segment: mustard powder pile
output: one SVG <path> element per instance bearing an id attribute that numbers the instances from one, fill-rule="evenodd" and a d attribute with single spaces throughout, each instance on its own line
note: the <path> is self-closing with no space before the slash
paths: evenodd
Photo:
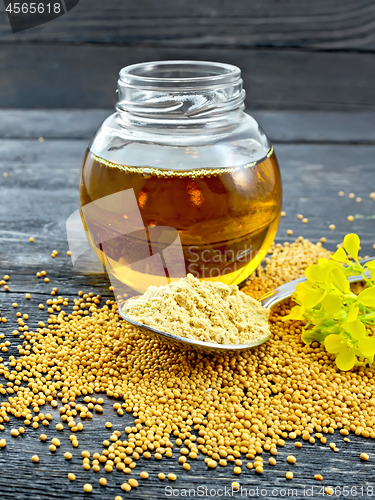
<path id="1" fill-rule="evenodd" d="M 261 306 L 256 300 L 240 291 L 236 285 L 228 285 L 219 282 L 201 281 L 190 274 L 185 278 L 161 287 L 152 286 L 148 288 L 144 295 L 137 299 L 129 300 L 124 307 L 124 314 L 148 326 L 182 337 L 207 342 L 221 344 L 245 344 L 258 341 L 270 336 L 270 330 L 268 322 L 269 311 Z"/>

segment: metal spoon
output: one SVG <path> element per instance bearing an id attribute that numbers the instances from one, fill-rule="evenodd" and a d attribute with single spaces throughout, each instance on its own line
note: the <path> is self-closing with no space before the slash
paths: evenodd
<path id="1" fill-rule="evenodd" d="M 135 296 L 128 299 L 122 303 L 118 310 L 119 314 L 124 320 L 146 332 L 153 339 L 159 341 L 163 341 L 169 345 L 188 350 L 194 349 L 200 352 L 207 353 L 213 353 L 217 354 L 231 352 L 229 351 L 237 352 L 247 350 L 262 344 L 269 340 L 270 335 L 265 337 L 258 341 L 246 344 L 231 344 L 229 345 L 212 343 L 189 339 L 174 335 L 143 324 L 130 317 L 126 316 L 123 312 L 123 308 L 128 300 L 139 298 L 141 296 Z M 261 302 L 262 306 L 269 309 L 286 298 L 290 297 L 295 290 L 298 283 L 306 281 L 306 277 L 302 277 L 287 283 L 266 294 L 258 300 Z M 361 275 L 348 277 L 348 281 L 353 282 L 364 281 Z M 363 260 L 360 262 L 365 262 L 374 258 Z M 369 276 L 368 272 L 364 275 Z"/>

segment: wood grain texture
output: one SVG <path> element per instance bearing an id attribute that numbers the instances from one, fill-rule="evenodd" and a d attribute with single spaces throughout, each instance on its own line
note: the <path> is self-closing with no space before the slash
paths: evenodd
<path id="1" fill-rule="evenodd" d="M 348 112 L 294 111 L 258 111 L 251 108 L 247 110 L 261 125 L 273 143 L 332 143 L 371 144 L 375 142 L 375 113 L 367 112 L 352 113 Z M 48 139 L 90 139 L 94 134 L 104 119 L 114 112 L 114 109 L 93 110 L 63 109 L 51 111 L 47 110 L 36 110 L 0 109 L 0 138 L 13 139 L 21 138 L 34 139 L 41 137 Z"/>
<path id="2" fill-rule="evenodd" d="M 375 6 L 372 0 L 318 0 L 314 2 L 291 0 L 287 2 L 253 0 L 246 2 L 239 0 L 229 2 L 209 0 L 165 0 L 156 3 L 149 0 L 123 2 L 119 0 L 108 0 L 104 2 L 96 0 L 82 0 L 70 13 L 46 25 L 14 35 L 10 30 L 3 7 L 0 16 L 0 39 L 4 42 L 41 42 L 140 44 L 164 47 L 198 48 L 207 47 L 257 47 L 338 49 L 375 50 Z"/>
<path id="3" fill-rule="evenodd" d="M 31 45 L 11 44 L 0 48 L 0 108 L 113 108 L 116 101 L 116 86 L 119 69 L 129 64 L 145 61 L 168 59 L 194 59 L 220 61 L 234 64 L 242 68 L 247 98 L 246 102 L 249 109 L 297 109 L 349 111 L 375 111 L 375 95 L 373 83 L 375 79 L 375 53 L 329 52 L 307 52 L 301 49 L 278 50 L 274 49 L 247 49 L 235 48 L 211 49 L 135 47 L 87 44 L 75 46 L 63 44 L 56 46 L 40 44 Z"/>
<path id="4" fill-rule="evenodd" d="M 117 471 L 108 474 L 82 470 L 81 450 L 100 451 L 102 441 L 111 435 L 104 425 L 107 420 L 113 421 L 113 428 L 123 432 L 126 425 L 133 424 L 131 415 L 118 416 L 111 407 L 114 402 L 106 398 L 103 415 L 84 423 L 84 430 L 78 437 L 80 445 L 76 451 L 70 446 L 69 431 L 59 432 L 54 429 L 59 415 L 50 409 L 53 419 L 49 428 L 27 429 L 23 436 L 14 439 L 10 435 L 10 429 L 23 424 L 13 417 L 0 436 L 7 438 L 7 447 L 0 450 L 0 500 L 79 500 L 88 499 L 113 500 L 116 495 L 134 499 L 165 499 L 171 484 L 177 491 L 176 498 L 183 496 L 182 488 L 218 488 L 230 485 L 235 479 L 252 492 L 247 498 L 275 498 L 275 492 L 280 496 L 290 488 L 295 489 L 294 498 L 305 500 L 307 488 L 315 487 L 311 498 L 321 498 L 321 486 L 359 488 L 347 498 L 373 499 L 375 445 L 372 441 L 350 435 L 351 443 L 344 443 L 341 435 L 331 436 L 341 452 L 335 454 L 328 446 L 306 444 L 298 451 L 290 441 L 279 450 L 276 467 L 266 465 L 263 476 L 245 469 L 238 479 L 230 467 L 208 470 L 201 457 L 192 463 L 191 471 L 187 473 L 176 462 L 176 458 L 159 461 L 140 459 L 132 476 L 138 476 L 141 470 L 147 470 L 151 477 L 129 493 L 122 492 L 120 485 L 129 477 Z M 0 331 L 12 344 L 4 357 L 17 354 L 16 346 L 20 341 L 11 334 L 17 324 L 12 302 L 18 302 L 21 313 L 28 313 L 30 330 L 48 314 L 36 306 L 49 296 L 51 288 L 57 286 L 60 294 L 74 298 L 79 290 L 103 294 L 103 302 L 110 296 L 108 278 L 103 274 L 81 275 L 74 271 L 66 254 L 67 247 L 65 231 L 65 220 L 77 207 L 77 186 L 81 160 L 87 144 L 87 138 L 56 139 L 60 132 L 51 129 L 52 138 L 40 143 L 36 138 L 32 139 L 27 124 L 35 120 L 35 115 L 19 114 L 20 123 L 11 125 L 20 133 L 25 130 L 26 139 L 0 139 L 0 275 L 9 274 L 9 294 L 0 289 L 0 315 L 9 321 L 0 324 Z M 375 187 L 374 145 L 318 144 L 280 144 L 275 145 L 283 176 L 285 217 L 281 219 L 277 242 L 293 241 L 299 234 L 317 242 L 321 236 L 327 237 L 327 247 L 334 250 L 346 232 L 357 231 L 362 240 L 362 255 L 371 254 L 375 238 L 375 202 L 367 196 Z M 58 436 L 62 444 L 55 454 L 48 452 L 48 443 L 40 443 L 39 436 L 43 431 L 51 438 Z M 51 112 L 45 119 L 52 129 L 55 122 L 64 131 L 62 114 Z M 177 482 L 159 482 L 156 475 L 161 472 L 176 472 Z M 90 119 L 101 119 L 101 115 L 79 111 L 82 123 L 89 130 Z M 37 278 L 35 272 L 45 268 L 50 279 L 48 284 Z M 343 124 L 339 114 L 336 124 L 331 116 L 327 121 L 336 130 Z M 95 487 L 90 495 L 84 493 L 82 487 L 87 481 Z M 287 465 L 286 458 L 290 453 L 298 457 L 295 465 Z M 308 224 L 303 224 L 295 217 L 298 212 L 309 218 Z M 62 457 L 66 450 L 72 451 L 73 459 L 69 463 Z M 360 461 L 359 454 L 366 451 L 371 457 L 366 463 Z M 347 197 L 350 191 L 363 198 L 360 203 Z M 99 487 L 98 478 L 105 475 L 109 486 Z M 289 469 L 294 471 L 294 481 L 286 481 L 285 474 Z M 70 484 L 67 478 L 68 472 L 75 472 L 77 480 Z M 312 478 L 317 472 L 323 475 L 324 481 L 320 484 Z M 32 464 L 31 457 L 34 453 L 40 456 L 40 464 Z M 277 115 L 281 129 L 289 121 Z M 350 214 L 358 217 L 351 224 L 345 218 Z M 60 254 L 53 260 L 50 255 L 55 247 Z M 204 498 L 221 498 L 202 491 Z M 335 232 L 328 229 L 329 223 L 337 224 Z M 23 295 L 31 292 L 31 300 L 27 301 Z M 287 236 L 286 229 L 293 229 L 293 236 Z M 342 189 L 345 197 L 338 197 L 337 192 Z M 35 237 L 34 243 L 29 242 L 30 235 Z M 73 113 L 66 118 L 69 125 Z M 285 129 L 276 134 L 283 136 Z M 269 456 L 264 453 L 265 463 Z"/>
<path id="5" fill-rule="evenodd" d="M 259 109 L 373 110 L 375 106 L 375 94 L 372 83 L 375 78 L 375 7 L 373 0 L 318 0 L 314 2 L 291 0 L 280 2 L 276 0 L 237 0 L 230 2 L 210 0 L 164 0 L 156 2 L 149 0 L 124 2 L 120 0 L 81 0 L 73 10 L 52 22 L 16 34 L 12 33 L 2 4 L 0 4 L 0 108 L 12 107 L 25 108 L 59 108 L 64 107 L 95 108 L 112 107 L 115 101 L 115 88 L 118 70 L 130 63 L 167 59 L 190 59 L 224 61 L 238 65 L 243 71 L 249 106 Z"/>

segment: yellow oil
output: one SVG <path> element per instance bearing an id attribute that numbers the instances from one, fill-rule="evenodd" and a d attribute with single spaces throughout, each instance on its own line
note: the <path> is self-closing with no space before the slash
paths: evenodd
<path id="1" fill-rule="evenodd" d="M 167 170 L 145 167 L 135 167 L 108 162 L 88 151 L 83 166 L 80 183 L 80 201 L 81 213 L 88 238 L 94 250 L 109 272 L 123 283 L 140 292 L 144 292 L 151 285 L 161 285 L 184 276 L 173 276 L 168 273 L 168 264 L 173 268 L 178 259 L 180 244 L 172 242 L 174 235 L 179 235 L 182 247 L 185 275 L 189 272 L 201 279 L 219 281 L 229 284 L 238 284 L 245 280 L 264 258 L 275 237 L 280 216 L 282 192 L 278 165 L 275 153 L 271 149 L 267 156 L 260 161 L 237 168 L 204 169 L 188 171 Z M 132 216 L 115 203 L 113 207 L 101 209 L 98 205 L 89 217 L 83 208 L 105 197 L 129 189 L 133 190 L 137 205 L 144 227 L 124 234 L 122 228 L 125 220 L 129 228 L 129 220 Z M 149 266 L 147 259 L 155 250 L 155 240 L 161 249 L 168 247 L 169 263 L 164 261 L 162 266 Z M 162 231 L 162 227 L 171 229 L 170 234 L 153 236 L 156 230 Z M 103 233 L 106 241 L 103 246 L 97 243 Z M 171 245 L 162 244 L 168 240 Z"/>

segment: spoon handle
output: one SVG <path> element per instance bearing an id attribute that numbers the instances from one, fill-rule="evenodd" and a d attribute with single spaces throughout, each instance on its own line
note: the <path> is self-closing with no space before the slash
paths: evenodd
<path id="1" fill-rule="evenodd" d="M 295 290 L 297 284 L 306 281 L 306 277 L 302 277 L 287 283 L 266 294 L 259 299 L 263 307 L 270 308 L 286 298 L 290 297 Z M 349 282 L 356 282 L 363 281 L 363 278 L 360 274 L 355 276 L 351 276 L 347 278 Z M 370 258 L 361 260 L 361 264 L 371 260 L 374 260 L 374 256 Z M 369 278 L 371 273 L 367 270 L 364 275 Z"/>

